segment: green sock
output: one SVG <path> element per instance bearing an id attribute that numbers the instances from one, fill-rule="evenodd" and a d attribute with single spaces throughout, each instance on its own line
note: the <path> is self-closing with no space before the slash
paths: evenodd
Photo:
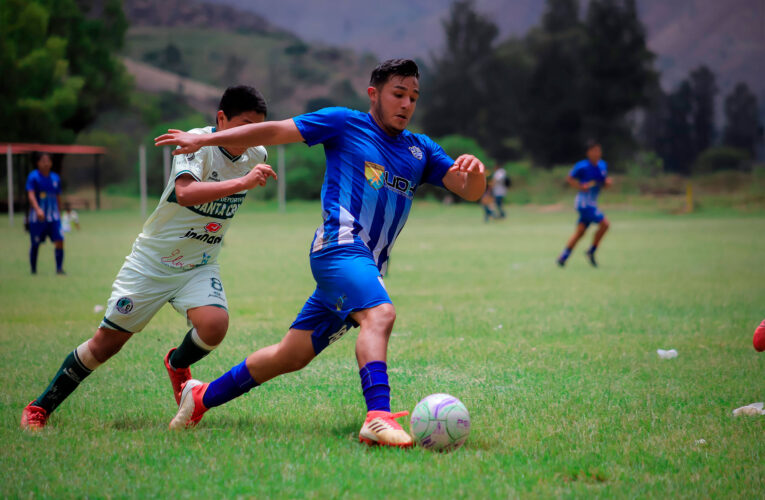
<path id="1" fill-rule="evenodd" d="M 171 355 L 169 361 L 171 366 L 175 369 L 187 368 L 209 354 L 215 347 L 206 345 L 199 337 L 195 329 L 193 327 L 185 336 L 181 344 Z"/>
<path id="2" fill-rule="evenodd" d="M 78 386 L 92 371 L 86 367 L 80 360 L 75 350 L 68 355 L 44 392 L 35 400 L 33 404 L 43 408 L 49 413 L 53 412 Z"/>

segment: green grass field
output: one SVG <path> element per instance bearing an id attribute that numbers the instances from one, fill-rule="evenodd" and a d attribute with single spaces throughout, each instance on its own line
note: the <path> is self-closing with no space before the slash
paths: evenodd
<path id="1" fill-rule="evenodd" d="M 734 408 L 765 399 L 765 355 L 753 351 L 752 330 L 765 316 L 765 214 L 708 214 L 681 216 L 610 210 L 613 229 L 600 251 L 601 268 L 591 269 L 579 247 L 564 270 L 553 263 L 575 223 L 574 211 L 544 214 L 511 206 L 506 221 L 484 225 L 477 206 L 442 207 L 426 203 L 416 206 L 394 253 L 386 284 L 399 312 L 389 353 L 394 410 L 411 410 L 420 398 L 438 391 L 458 396 L 471 412 L 473 428 L 465 447 L 451 454 L 367 448 L 356 441 L 365 410 L 353 352 L 355 332 L 329 348 L 303 371 L 276 379 L 225 406 L 210 411 L 196 430 L 172 434 L 166 427 L 176 410 L 161 358 L 186 333 L 185 321 L 168 306 L 114 358 L 97 370 L 53 416 L 47 429 L 35 435 L 18 430 L 21 409 L 45 387 L 65 355 L 91 334 L 101 318 L 92 307 L 106 302 L 112 281 L 142 222 L 134 211 L 81 214 L 83 230 L 67 238 L 66 277 L 55 277 L 51 244 L 42 246 L 38 276 L 27 273 L 27 236 L 19 226 L 5 230 L 0 275 L 0 437 L 0 497 L 321 498 L 403 498 L 407 497 L 488 498 L 610 497 L 761 498 L 765 492 L 765 417 L 732 418 Z M 230 230 L 220 258 L 232 322 L 224 345 L 193 368 L 195 376 L 208 382 L 258 348 L 278 341 L 313 288 L 306 252 L 320 213 L 315 204 L 293 204 L 286 215 L 250 201 Z M 679 358 L 660 361 L 656 348 L 677 348 Z"/>

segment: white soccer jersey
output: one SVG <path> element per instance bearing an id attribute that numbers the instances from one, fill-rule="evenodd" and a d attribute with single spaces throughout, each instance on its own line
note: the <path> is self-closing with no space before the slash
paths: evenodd
<path id="1" fill-rule="evenodd" d="M 159 271 L 175 270 L 184 271 L 216 262 L 223 238 L 230 222 L 244 200 L 246 190 L 202 205 L 184 207 L 178 204 L 175 192 L 175 181 L 180 175 L 187 174 L 202 182 L 219 182 L 244 176 L 255 166 L 266 161 L 267 153 L 263 146 L 250 147 L 241 155 L 234 157 L 224 149 L 216 146 L 204 147 L 192 154 L 174 156 L 172 173 L 158 206 L 145 223 L 133 246 L 132 253 L 126 258 L 144 269 L 147 265 Z M 189 131 L 198 134 L 213 133 L 213 126 Z"/>

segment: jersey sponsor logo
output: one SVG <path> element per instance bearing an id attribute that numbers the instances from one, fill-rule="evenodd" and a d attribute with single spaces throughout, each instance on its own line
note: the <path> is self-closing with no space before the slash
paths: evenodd
<path id="1" fill-rule="evenodd" d="M 127 297 L 122 297 L 117 300 L 115 307 L 116 310 L 122 314 L 127 314 L 131 312 L 134 308 L 134 304 L 131 298 Z"/>
<path id="2" fill-rule="evenodd" d="M 416 186 L 409 180 L 403 177 L 392 174 L 382 166 L 368 161 L 365 164 L 365 176 L 369 184 L 377 191 L 384 186 L 410 199 L 413 198 Z"/>
<path id="3" fill-rule="evenodd" d="M 204 230 L 210 233 L 214 233 L 219 231 L 222 227 L 221 223 L 211 222 L 204 226 Z"/>
<path id="4" fill-rule="evenodd" d="M 245 194 L 235 194 L 205 204 L 187 207 L 191 211 L 200 215 L 207 216 L 219 219 L 228 219 L 233 217 L 243 202 Z M 173 192 L 168 200 L 178 202 Z"/>
<path id="5" fill-rule="evenodd" d="M 213 245 L 222 242 L 222 237 L 213 235 L 205 232 L 196 233 L 192 228 L 179 239 L 192 239 L 196 240 Z"/>
<path id="6" fill-rule="evenodd" d="M 415 146 L 411 146 L 410 148 L 409 146 L 409 150 L 412 154 L 417 160 L 422 160 L 423 158 L 423 153 L 421 149 L 419 147 Z"/>

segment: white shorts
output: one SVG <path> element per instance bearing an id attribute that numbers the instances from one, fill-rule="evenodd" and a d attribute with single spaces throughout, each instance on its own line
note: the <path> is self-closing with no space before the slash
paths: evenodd
<path id="1" fill-rule="evenodd" d="M 113 283 L 112 292 L 107 304 L 105 315 L 100 327 L 132 333 L 141 331 L 165 303 L 169 303 L 181 314 L 187 317 L 188 309 L 203 306 L 213 306 L 227 309 L 227 301 L 221 280 L 217 264 L 205 265 L 188 271 L 164 274 L 143 271 L 133 262 L 126 260 Z"/>

